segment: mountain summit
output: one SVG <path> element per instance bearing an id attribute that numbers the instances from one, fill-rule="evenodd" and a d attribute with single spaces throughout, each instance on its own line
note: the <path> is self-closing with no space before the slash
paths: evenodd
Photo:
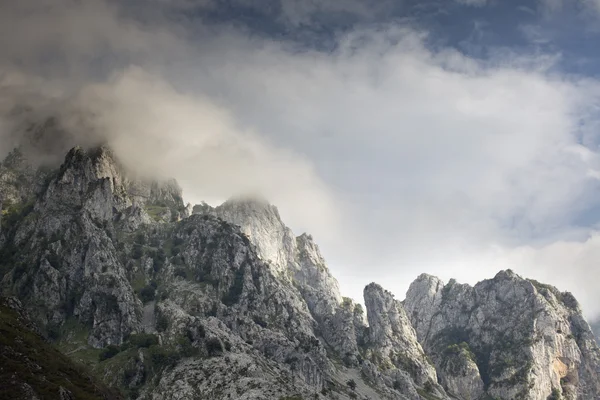
<path id="1" fill-rule="evenodd" d="M 364 288 L 364 307 L 343 296 L 317 245 L 309 234 L 295 235 L 283 222 L 276 207 L 261 199 L 236 197 L 219 206 L 186 206 L 176 181 L 148 182 L 130 175 L 106 146 L 92 149 L 72 148 L 59 170 L 38 170 L 12 155 L 0 167 L 0 194 L 3 198 L 0 237 L 0 272 L 2 295 L 17 298 L 46 339 L 85 368 L 132 399 L 429 399 L 600 399 L 600 351 L 573 295 L 505 271 L 472 287 L 422 274 L 411 286 L 403 303 L 375 282 Z"/>

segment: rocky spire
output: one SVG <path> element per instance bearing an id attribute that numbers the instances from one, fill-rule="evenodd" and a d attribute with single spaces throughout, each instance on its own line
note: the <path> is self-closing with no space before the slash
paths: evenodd
<path id="1" fill-rule="evenodd" d="M 224 220 L 239 226 L 255 246 L 260 257 L 269 263 L 275 273 L 292 277 L 299 288 L 313 316 L 319 322 L 328 321 L 332 319 L 342 301 L 338 282 L 331 274 L 318 247 L 314 242 L 312 236 L 305 234 L 295 237 L 292 231 L 284 224 L 276 207 L 270 204 L 264 198 L 244 197 L 236 197 L 213 209 L 205 207 L 196 207 L 197 212 L 211 213 Z M 324 328 L 324 335 L 328 336 L 329 328 Z"/>
<path id="2" fill-rule="evenodd" d="M 368 346 L 370 353 L 370 358 L 380 365 L 392 365 L 396 370 L 392 369 L 394 379 L 399 381 L 394 383 L 403 387 L 409 386 L 409 382 L 413 381 L 420 386 L 427 386 L 431 392 L 437 391 L 437 378 L 435 369 L 428 361 L 407 315 L 402 303 L 396 300 L 392 294 L 375 283 L 371 283 L 363 290 L 369 325 Z M 405 376 L 407 372 L 410 379 Z"/>

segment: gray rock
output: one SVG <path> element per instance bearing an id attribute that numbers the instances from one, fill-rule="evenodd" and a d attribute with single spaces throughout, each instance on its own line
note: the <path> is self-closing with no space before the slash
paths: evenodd
<path id="1" fill-rule="evenodd" d="M 35 309 L 35 317 L 51 330 L 63 324 L 68 317 L 72 316 L 90 328 L 89 343 L 95 346 L 120 343 L 130 332 L 138 330 L 141 316 L 141 305 L 128 280 L 125 266 L 121 263 L 115 244 L 115 224 L 127 231 L 152 222 L 144 208 L 145 202 L 158 201 L 181 203 L 180 189 L 173 183 L 162 185 L 155 183 L 146 185 L 130 180 L 115 160 L 111 150 L 101 147 L 88 151 L 76 147 L 70 151 L 59 171 L 12 234 L 12 247 L 28 250 L 14 255 L 12 263 L 17 266 L 2 279 L 4 291 L 18 295 L 27 306 Z M 132 188 L 146 187 L 144 192 Z"/>
<path id="2" fill-rule="evenodd" d="M 522 278 L 509 270 L 498 273 L 494 279 L 483 281 L 472 287 L 451 281 L 445 285 L 437 278 L 422 274 L 410 287 L 404 304 L 419 338 L 425 350 L 435 362 L 445 387 L 460 398 L 477 398 L 481 391 L 480 375 L 488 395 L 501 399 L 525 398 L 530 399 L 545 399 L 554 392 L 563 393 L 563 398 L 576 399 L 600 398 L 598 373 L 600 364 L 600 352 L 576 301 L 570 293 L 562 293 L 553 287 Z M 463 343 L 474 356 L 477 367 L 452 351 L 452 346 Z"/>

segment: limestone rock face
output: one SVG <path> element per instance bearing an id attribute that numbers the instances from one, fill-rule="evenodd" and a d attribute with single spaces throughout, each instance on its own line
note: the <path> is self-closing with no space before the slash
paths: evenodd
<path id="1" fill-rule="evenodd" d="M 401 304 L 380 288 L 380 293 L 369 288 L 365 292 L 365 301 L 369 323 L 368 328 L 364 310 L 350 299 L 342 298 L 337 280 L 332 276 L 320 251 L 310 235 L 303 234 L 295 238 L 292 232 L 282 221 L 277 208 L 260 199 L 234 198 L 215 208 L 203 204 L 194 207 L 194 213 L 202 215 L 215 215 L 238 226 L 256 248 L 261 259 L 267 261 L 274 275 L 279 276 L 281 280 L 291 279 L 315 322 L 318 331 L 326 344 L 334 350 L 348 367 L 361 368 L 371 381 L 393 390 L 397 389 L 408 398 L 419 398 L 418 390 L 426 386 L 429 392 L 445 396 L 438 384 L 435 369 L 427 361 Z M 398 314 L 390 325 L 381 321 L 381 315 L 394 313 Z M 385 332 L 394 331 L 394 336 L 388 338 Z M 388 369 L 384 375 L 379 371 L 382 367 Z"/>
<path id="2" fill-rule="evenodd" d="M 570 293 L 562 293 L 553 287 L 522 278 L 509 270 L 498 273 L 494 279 L 482 281 L 473 287 L 451 281 L 445 285 L 438 278 L 422 275 L 411 285 L 404 304 L 420 341 L 428 355 L 434 360 L 447 391 L 462 398 L 477 398 L 480 392 L 479 376 L 483 382 L 488 395 L 501 399 L 544 399 L 559 392 L 565 399 L 588 399 L 600 397 L 599 375 L 600 353 L 588 324 L 584 320 L 577 302 Z M 463 357 L 466 350 L 477 367 Z M 456 346 L 462 346 L 463 351 L 456 353 Z"/>
<path id="3" fill-rule="evenodd" d="M 168 328 L 163 337 L 167 342 L 200 326 L 205 333 L 205 337 L 212 336 L 230 344 L 233 349 L 247 355 L 230 357 L 231 365 L 250 370 L 261 379 L 269 377 L 274 380 L 263 388 L 276 388 L 275 379 L 282 374 L 291 382 L 295 380 L 298 387 L 321 389 L 328 367 L 325 350 L 313 333 L 315 324 L 298 290 L 288 281 L 278 279 L 269 266 L 260 259 L 246 236 L 236 227 L 211 215 L 194 215 L 179 224 L 168 236 L 172 236 L 177 244 L 178 256 L 163 267 L 158 276 L 164 284 L 164 299 L 158 302 L 156 307 L 162 319 L 169 321 Z M 188 366 L 198 374 L 211 368 L 209 364 L 193 363 Z M 207 383 L 208 387 L 202 390 L 205 394 L 217 389 Z M 236 369 L 231 369 L 228 373 L 235 374 Z M 165 385 L 171 381 L 166 376 Z"/>
<path id="4" fill-rule="evenodd" d="M 294 259 L 288 264 L 292 271 L 295 281 L 300 284 L 301 290 L 309 308 L 317 318 L 328 316 L 334 314 L 342 301 L 338 282 L 330 273 L 326 265 L 325 261 L 311 235 L 304 234 L 296 238 L 296 250 Z"/>
<path id="5" fill-rule="evenodd" d="M 291 274 L 297 283 L 301 285 L 310 310 L 317 318 L 334 314 L 335 310 L 342 300 L 337 280 L 331 275 L 322 256 L 318 247 L 310 235 L 304 234 L 296 238 L 293 233 L 283 222 L 276 207 L 261 199 L 240 197 L 231 199 L 214 209 L 206 205 L 195 207 L 197 213 L 209 213 L 240 227 L 256 248 L 259 256 L 271 265 L 275 273 Z"/>
<path id="6" fill-rule="evenodd" d="M 10 258 L 2 260 L 15 266 L 3 279 L 2 284 L 6 291 L 19 296 L 26 306 L 35 305 L 35 317 L 51 330 L 62 325 L 71 316 L 91 328 L 89 343 L 95 346 L 121 343 L 124 337 L 139 328 L 141 305 L 128 279 L 126 269 L 120 259 L 115 244 L 116 228 L 130 230 L 152 221 L 144 208 L 145 202 L 170 200 L 179 193 L 175 187 L 152 184 L 143 196 L 130 190 L 143 185 L 128 178 L 109 149 L 101 147 L 87 151 L 76 147 L 68 153 L 63 164 L 31 207 L 22 214 L 22 222 L 10 232 Z"/>

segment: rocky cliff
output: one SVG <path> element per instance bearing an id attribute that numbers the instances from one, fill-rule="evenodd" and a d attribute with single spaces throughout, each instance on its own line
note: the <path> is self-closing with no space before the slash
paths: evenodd
<path id="1" fill-rule="evenodd" d="M 508 270 L 499 273 L 492 279 L 483 281 L 472 287 L 451 281 L 445 284 L 435 277 L 422 275 L 411 285 L 404 304 L 418 337 L 426 352 L 435 363 L 442 383 L 451 394 L 464 399 L 478 399 L 484 392 L 493 398 L 508 399 L 542 399 L 553 398 L 576 399 L 600 399 L 599 373 L 600 353 L 589 326 L 582 316 L 578 303 L 569 292 L 561 293 L 556 288 L 523 278 Z"/>
<path id="2" fill-rule="evenodd" d="M 118 387 L 128 398 L 155 399 L 209 398 L 214 399 L 476 399 L 490 396 L 501 399 L 594 398 L 598 397 L 598 349 L 575 301 L 570 295 L 506 272 L 473 287 L 440 281 L 425 275 L 416 280 L 403 303 L 376 283 L 364 288 L 364 307 L 343 296 L 313 238 L 307 234 L 295 235 L 283 222 L 276 207 L 263 200 L 236 197 L 215 208 L 208 205 L 184 206 L 180 187 L 174 181 L 150 182 L 136 178 L 123 168 L 108 148 L 73 148 L 58 169 L 34 169 L 15 151 L 0 167 L 0 196 L 4 199 L 0 232 L 0 273 L 2 293 L 18 298 L 50 342 L 109 384 Z"/>

